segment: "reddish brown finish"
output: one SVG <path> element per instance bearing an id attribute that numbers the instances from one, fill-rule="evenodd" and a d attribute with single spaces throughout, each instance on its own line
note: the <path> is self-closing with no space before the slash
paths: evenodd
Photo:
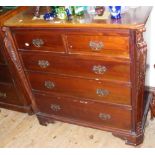
<path id="1" fill-rule="evenodd" d="M 60 95 L 63 94 L 80 97 L 82 98 L 86 98 L 95 100 L 99 100 L 101 102 L 109 102 L 113 103 L 126 105 L 130 105 L 130 87 L 119 84 L 114 83 L 110 82 L 103 81 L 103 82 L 100 81 L 90 80 L 79 78 L 71 78 L 64 76 L 58 76 L 49 74 L 45 74 L 29 73 L 28 76 L 30 80 L 31 85 L 33 90 L 45 91 L 50 92 L 60 93 Z M 110 93 L 109 94 L 101 96 L 97 94 L 97 90 L 100 89 L 106 90 Z M 45 82 L 48 81 L 53 82 L 55 86 L 52 88 L 51 89 L 47 88 L 46 89 Z"/>
<path id="2" fill-rule="evenodd" d="M 121 129 L 126 130 L 130 130 L 131 128 L 131 111 L 126 109 L 120 108 L 116 106 L 111 106 L 104 104 L 91 101 L 81 100 L 80 100 L 73 98 L 50 95 L 51 96 L 35 94 L 36 102 L 37 105 L 39 109 L 39 112 L 46 114 L 53 115 L 57 115 L 62 117 L 66 117 L 77 121 L 80 120 L 97 125 L 101 127 L 107 126 Z M 109 115 L 110 117 L 111 118 L 103 120 L 98 116 L 102 113 Z M 52 109 L 52 105 L 57 105 L 60 109 L 56 111 Z M 124 117 L 120 118 L 120 115 Z"/>
<path id="3" fill-rule="evenodd" d="M 0 102 L 3 102 L 9 104 L 17 105 L 21 105 L 21 103 L 20 103 L 16 93 L 15 89 L 12 84 L 4 84 L 0 83 L 0 94 L 6 94 L 6 97 L 4 97 L 0 95 Z"/>
<path id="4" fill-rule="evenodd" d="M 88 17 L 84 18 L 85 22 L 82 24 L 75 21 L 76 25 L 63 20 L 58 22 L 64 22 L 57 24 L 40 20 L 32 20 L 32 14 L 28 11 L 21 13 L 7 21 L 5 26 L 10 26 L 10 28 L 5 28 L 6 34 L 5 41 L 7 49 L 6 54 L 9 60 L 9 64 L 16 75 L 16 83 L 24 92 L 28 100 L 32 102 L 33 107 L 41 124 L 45 125 L 56 120 L 73 123 L 100 129 L 113 132 L 113 134 L 126 140 L 127 144 L 137 145 L 143 142 L 145 122 L 151 99 L 144 100 L 144 87 L 146 63 L 146 52 L 147 54 L 146 44 L 143 38 L 144 26 L 151 9 L 141 7 L 137 9 L 130 10 L 123 15 L 116 25 L 113 20 L 90 21 Z M 106 65 L 108 71 L 101 75 L 92 74 L 92 67 L 97 63 L 102 63 Z M 100 117 L 109 121 L 102 123 L 97 117 L 100 111 L 103 111 Z M 61 106 L 64 110 L 59 115 L 57 112 L 51 113 L 51 108 L 57 111 L 61 110 Z M 33 41 L 34 45 L 39 42 L 39 48 L 31 44 L 33 39 L 41 39 Z M 45 60 L 38 63 L 38 59 Z M 90 44 L 90 41 L 96 41 Z M 93 51 L 89 49 L 93 47 Z M 43 66 L 42 70 L 39 66 Z M 56 106 L 58 102 L 60 106 Z M 97 96 L 101 94 L 104 96 Z"/>
<path id="5" fill-rule="evenodd" d="M 4 44 L 4 34 L 2 31 L 2 27 L 0 27 L 0 107 L 23 112 L 27 112 L 30 114 L 32 114 L 32 110 L 30 104 L 30 102 L 28 102 L 23 94 L 22 89 L 16 86 L 15 79 L 17 75 L 15 73 L 11 68 L 11 66 L 9 63 L 10 59 L 8 57 L 6 52 L 6 48 Z M 15 10 L 9 11 L 4 14 L 1 14 L 0 17 L 0 26 L 2 26 L 4 21 L 8 18 L 25 9 L 27 8 L 25 7 L 20 7 L 16 9 Z M 13 51 L 9 46 L 9 51 L 10 51 L 14 52 Z"/>
<path id="6" fill-rule="evenodd" d="M 8 83 L 12 83 L 12 80 L 11 75 L 7 66 L 3 65 L 0 65 L 0 82 Z"/>
<path id="7" fill-rule="evenodd" d="M 53 52 L 64 53 L 65 51 L 63 46 L 63 42 L 61 34 L 61 32 L 57 31 L 56 32 L 51 30 L 52 31 L 45 30 L 41 31 L 35 30 L 26 30 L 25 28 L 25 31 L 19 30 L 14 32 L 14 37 L 16 40 L 17 44 L 17 48 L 20 50 L 24 49 L 25 50 L 32 50 L 38 52 L 35 50 L 42 51 L 49 51 Z M 37 47 L 33 44 L 33 40 L 36 39 L 41 39 L 43 41 L 43 45 L 40 46 L 42 47 Z"/>
<path id="8" fill-rule="evenodd" d="M 94 27 L 98 29 L 98 28 L 107 29 L 111 28 L 112 29 L 131 29 L 135 30 L 139 28 L 144 26 L 146 22 L 151 11 L 152 7 L 148 6 L 143 6 L 135 8 L 130 8 L 127 12 L 123 13 L 120 19 L 116 20 L 115 19 L 111 19 L 109 15 L 108 19 L 102 20 L 94 20 L 92 15 L 87 14 L 81 17 L 82 16 L 75 16 L 72 21 L 56 19 L 52 21 L 46 21 L 42 19 L 40 19 L 32 20 L 34 16 L 33 11 L 33 7 L 31 7 L 25 11 L 21 12 L 15 16 L 14 16 L 5 22 L 5 26 L 12 27 L 30 27 L 35 29 L 36 27 L 41 28 L 54 28 L 52 27 L 61 28 L 69 28 L 67 27 L 74 28 L 87 28 Z M 41 14 L 44 14 L 42 11 Z"/>
<path id="9" fill-rule="evenodd" d="M 119 60 L 107 59 L 106 61 L 106 57 L 105 57 L 101 59 L 97 60 L 98 58 L 91 57 L 87 57 L 87 58 L 82 57 L 78 58 L 73 56 L 63 56 L 53 55 L 49 53 L 45 54 L 36 53 L 38 54 L 36 54 L 25 51 L 24 53 L 23 51 L 22 57 L 24 64 L 26 70 L 37 71 L 53 73 L 60 74 L 66 74 L 66 75 L 82 77 L 90 79 L 98 79 L 102 80 L 104 79 L 118 81 L 122 81 L 128 83 L 130 82 L 130 69 L 129 62 L 116 62 Z M 94 71 L 95 66 L 99 67 L 97 66 L 106 67 L 106 70 L 100 73 Z M 48 62 L 48 66 L 42 67 L 44 66 L 39 65 L 39 61 L 46 61 Z"/>
<path id="10" fill-rule="evenodd" d="M 0 46 L 0 64 L 5 64 L 5 62 L 4 58 L 2 54 L 2 50 Z"/>
<path id="11" fill-rule="evenodd" d="M 109 36 L 103 35 L 105 34 L 98 36 L 100 35 L 91 34 L 87 35 L 83 34 L 79 33 L 81 34 L 71 35 L 67 35 L 67 41 L 69 53 L 74 53 L 91 55 L 95 55 L 102 56 L 103 54 L 108 56 L 125 57 L 129 58 L 129 38 L 128 36 L 124 37 L 120 36 Z M 92 49 L 90 46 L 90 42 L 95 42 L 98 44 L 100 41 L 103 45 L 103 47 L 97 51 Z"/>

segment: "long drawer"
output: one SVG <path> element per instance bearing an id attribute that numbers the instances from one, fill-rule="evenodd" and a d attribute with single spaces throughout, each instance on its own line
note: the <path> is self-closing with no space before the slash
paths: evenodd
<path id="1" fill-rule="evenodd" d="M 11 75 L 7 66 L 5 65 L 0 65 L 0 82 L 11 83 L 12 83 Z"/>
<path id="2" fill-rule="evenodd" d="M 122 57 L 129 58 L 129 36 L 120 36 L 102 35 L 98 35 L 91 33 L 89 35 L 83 34 L 73 34 L 67 35 L 67 43 L 69 52 L 73 54 L 80 53 L 78 54 L 82 54 L 101 55 L 99 56 L 105 55 L 118 57 Z"/>
<path id="3" fill-rule="evenodd" d="M 13 35 L 17 45 L 17 48 L 21 50 L 30 50 L 37 51 L 35 50 L 44 51 L 48 51 L 60 53 L 65 53 L 65 51 L 63 43 L 62 32 L 60 31 L 55 31 L 51 29 L 52 30 L 37 30 L 24 29 L 20 30 L 17 30 L 13 31 Z"/>
<path id="4" fill-rule="evenodd" d="M 50 74 L 46 74 L 36 73 L 28 72 L 30 73 L 27 73 L 33 90 L 45 91 L 49 93 L 55 92 L 56 93 L 64 94 L 84 98 L 92 99 L 96 100 L 115 103 L 127 105 L 130 105 L 130 87 L 115 83 L 111 82 L 109 83 L 104 81 L 90 80 L 79 78 L 74 78 L 63 76 L 59 76 Z"/>
<path id="5" fill-rule="evenodd" d="M 0 102 L 8 103 L 9 104 L 20 105 L 20 103 L 17 96 L 16 91 L 13 85 L 9 84 L 1 84 L 0 82 Z"/>
<path id="6" fill-rule="evenodd" d="M 88 122 L 92 124 L 98 125 L 102 127 L 107 126 L 118 128 L 126 130 L 130 130 L 131 128 L 131 111 L 126 109 L 121 108 L 116 106 L 112 106 L 95 102 L 83 100 L 79 100 L 75 98 L 61 97 L 62 96 L 57 97 L 52 95 L 49 96 L 45 95 L 35 94 L 36 104 L 39 110 L 39 112 L 46 114 L 64 117 L 74 120 L 78 120 L 84 122 Z"/>
<path id="7" fill-rule="evenodd" d="M 89 78 L 93 78 L 115 80 L 127 82 L 130 82 L 130 67 L 129 63 L 119 62 L 114 61 L 110 59 L 96 60 L 94 60 L 90 58 L 85 59 L 83 58 L 79 58 L 68 56 L 55 56 L 51 54 L 37 54 L 37 55 L 33 53 L 25 53 L 27 54 L 22 54 L 24 65 L 27 70 L 38 71 L 48 72 L 60 74 L 65 74 L 73 76 L 79 76 Z"/>

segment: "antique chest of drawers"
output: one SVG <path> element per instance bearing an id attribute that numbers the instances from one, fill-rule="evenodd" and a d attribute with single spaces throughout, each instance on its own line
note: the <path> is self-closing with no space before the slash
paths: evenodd
<path id="1" fill-rule="evenodd" d="M 32 106 L 41 124 L 45 125 L 56 120 L 82 125 L 112 132 L 114 135 L 126 140 L 127 144 L 137 145 L 143 142 L 145 121 L 149 107 L 150 96 L 144 93 L 144 89 L 146 58 L 147 47 L 143 38 L 144 26 L 147 18 L 150 12 L 150 8 L 140 7 L 136 14 L 137 20 L 128 16 L 131 10 L 120 19 L 116 25 L 111 19 L 110 24 L 105 22 L 95 21 L 88 17 L 84 17 L 82 25 L 77 18 L 76 23 L 68 22 L 64 22 L 57 24 L 53 22 L 48 22 L 41 20 L 32 20 L 32 14 L 28 11 L 22 12 L 14 17 L 5 22 L 4 30 L 6 35 L 5 38 L 5 44 L 7 48 L 7 53 L 14 65 L 14 69 L 22 71 L 18 75 L 21 81 L 26 83 L 25 87 L 32 101 Z M 146 15 L 140 18 L 141 11 L 145 11 Z"/>
<path id="2" fill-rule="evenodd" d="M 16 82 L 17 78 L 16 75 L 13 74 L 13 72 L 12 68 L 7 59 L 5 51 L 6 50 L 4 44 L 4 34 L 2 31 L 3 22 L 14 14 L 24 9 L 25 8 L 20 7 L 16 9 L 11 11 L 4 11 L 4 13 L 0 13 L 0 107 L 5 108 L 12 109 L 10 110 L 15 110 L 23 112 L 27 112 L 30 114 L 32 113 L 31 102 L 32 101 L 28 101 L 25 96 L 21 87 L 20 88 Z"/>

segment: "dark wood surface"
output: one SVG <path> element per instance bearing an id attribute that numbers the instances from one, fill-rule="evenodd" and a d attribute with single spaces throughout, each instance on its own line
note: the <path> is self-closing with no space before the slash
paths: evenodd
<path id="1" fill-rule="evenodd" d="M 32 110 L 30 104 L 25 98 L 21 89 L 16 85 L 15 80 L 16 75 L 12 70 L 10 65 L 9 64 L 9 60 L 6 53 L 6 49 L 4 41 L 4 34 L 2 30 L 2 27 L 5 20 L 11 17 L 17 13 L 27 8 L 28 7 L 19 7 L 15 9 L 8 11 L 4 13 L 1 13 L 0 18 L 0 95 L 0 107 L 7 108 L 12 110 L 16 110 L 18 111 L 32 113 Z M 9 50 L 11 50 L 10 48 Z"/>
<path id="2" fill-rule="evenodd" d="M 7 48 L 6 55 L 12 70 L 16 76 L 15 81 L 17 85 L 24 93 L 27 99 L 31 102 L 33 109 L 36 113 L 40 123 L 46 125 L 56 120 L 78 124 L 86 126 L 93 127 L 112 132 L 114 135 L 126 140 L 126 144 L 137 145 L 143 142 L 144 136 L 144 130 L 147 114 L 151 100 L 150 97 L 146 102 L 144 99 L 144 91 L 147 49 L 143 36 L 144 26 L 149 15 L 151 7 L 139 7 L 136 9 L 132 9 L 125 13 L 117 23 L 113 20 L 109 19 L 104 21 L 97 21 L 91 20 L 86 16 L 84 23 L 70 23 L 65 20 L 58 24 L 41 20 L 32 20 L 32 9 L 18 14 L 6 21 L 4 30 L 6 34 L 5 37 L 5 44 Z M 91 73 L 93 65 L 105 65 L 107 70 L 103 69 L 103 75 Z M 100 67 L 94 70 L 99 72 Z"/>
<path id="3" fill-rule="evenodd" d="M 86 57 L 80 55 L 80 57 L 71 56 L 66 56 L 54 55 L 50 53 L 43 53 L 35 52 L 23 51 L 21 55 L 22 55 L 23 63 L 24 61 L 25 70 L 31 71 L 35 71 L 52 73 L 64 75 L 68 75 L 72 76 L 81 77 L 89 79 L 98 79 L 103 80 L 103 79 L 123 82 L 126 83 L 130 83 L 130 68 L 129 63 L 131 62 L 125 61 L 118 61 L 118 59 L 113 60 L 112 58 L 101 57 L 94 59 L 93 55 L 85 58 Z M 47 65 L 42 64 L 44 61 Z M 100 71 L 97 71 L 99 67 Z"/>
<path id="4" fill-rule="evenodd" d="M 128 86 L 124 86 L 123 84 L 119 84 L 111 82 L 90 80 L 81 78 L 73 78 L 65 76 L 60 76 L 48 74 L 29 73 L 28 76 L 29 79 L 33 90 L 37 90 L 51 92 L 60 93 L 60 95 L 63 94 L 85 98 L 91 99 L 98 100 L 102 102 L 104 101 L 109 102 L 127 105 L 130 105 L 130 87 Z M 50 82 L 54 84 L 54 87 L 50 88 L 49 88 L 46 86 L 46 82 Z M 103 95 L 98 92 L 100 90 L 106 91 L 109 93 L 107 94 Z"/>
<path id="5" fill-rule="evenodd" d="M 5 94 L 4 98 L 1 94 L 0 97 L 0 102 L 2 102 L 15 105 L 21 105 L 21 103 L 20 103 L 15 89 L 13 85 L 11 84 L 0 83 L 0 93 L 3 94 L 1 93 Z"/>
<path id="6" fill-rule="evenodd" d="M 64 117 L 78 121 L 79 120 L 80 120 L 98 125 L 102 127 L 107 126 L 117 128 L 124 130 L 130 130 L 131 126 L 131 110 L 120 108 L 116 106 L 110 106 L 103 103 L 99 103 L 91 101 L 87 101 L 79 100 L 74 98 L 64 97 L 54 95 L 46 96 L 48 95 L 35 94 L 36 102 L 40 112 L 46 114 L 59 116 Z M 104 118 L 101 117 L 102 113 L 106 117 Z M 120 115 L 123 115 L 122 119 L 121 120 Z"/>
<path id="7" fill-rule="evenodd" d="M 51 31 L 46 30 L 40 31 L 29 30 L 29 29 L 23 31 L 21 28 L 20 30 L 16 31 L 14 31 L 14 37 L 16 40 L 18 48 L 17 46 L 17 48 L 21 50 L 33 50 L 46 51 L 61 52 L 59 53 L 66 51 L 64 50 L 63 41 L 61 35 L 61 31 L 55 32 L 51 30 Z M 41 39 L 43 42 L 43 46 L 42 44 L 39 48 L 34 45 L 33 42 L 34 39 Z M 28 44 L 29 44 L 29 46 L 25 46 Z"/>
<path id="8" fill-rule="evenodd" d="M 8 83 L 12 83 L 12 80 L 11 75 L 9 71 L 8 66 L 4 65 L 0 65 L 0 82 Z"/>
<path id="9" fill-rule="evenodd" d="M 2 54 L 2 48 L 0 46 L 0 64 L 5 64 L 5 62 L 4 58 Z"/>

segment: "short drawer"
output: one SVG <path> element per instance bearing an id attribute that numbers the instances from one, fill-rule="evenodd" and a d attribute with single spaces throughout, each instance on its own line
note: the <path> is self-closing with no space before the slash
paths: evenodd
<path id="1" fill-rule="evenodd" d="M 127 36 L 112 36 L 106 35 L 108 36 L 100 35 L 88 35 L 78 34 L 74 35 L 70 34 L 71 35 L 67 35 L 67 39 L 68 51 L 71 53 L 87 54 L 103 56 L 104 55 L 119 57 L 122 57 L 129 58 L 129 37 Z"/>
<path id="2" fill-rule="evenodd" d="M 26 70 L 39 71 L 55 73 L 60 74 L 65 74 L 73 76 L 78 76 L 88 78 L 93 78 L 114 80 L 119 81 L 130 82 L 130 65 L 129 63 L 112 61 L 111 59 L 105 60 L 107 59 L 99 60 L 88 59 L 81 58 L 77 58 L 69 56 L 56 56 L 48 54 L 39 54 L 35 55 L 34 53 L 30 54 L 26 53 L 28 54 L 22 54 L 23 61 L 25 66 Z"/>
<path id="3" fill-rule="evenodd" d="M 73 78 L 65 76 L 58 76 L 49 74 L 33 73 L 28 73 L 31 85 L 33 90 L 45 91 L 48 93 L 58 93 L 66 95 L 76 96 L 78 97 L 91 99 L 98 100 L 104 102 L 109 102 L 127 105 L 130 105 L 130 87 L 121 84 L 110 82 L 100 81 L 94 80 L 90 80 L 79 78 Z"/>
<path id="4" fill-rule="evenodd" d="M 3 65 L 0 65 L 0 82 L 11 83 L 12 83 L 11 75 L 7 66 Z"/>
<path id="5" fill-rule="evenodd" d="M 53 95 L 48 96 L 46 95 L 35 94 L 36 104 L 40 112 L 46 114 L 58 116 L 69 118 L 69 119 L 78 121 L 86 122 L 97 125 L 101 127 L 107 126 L 110 127 L 118 128 L 126 130 L 130 130 L 131 128 L 131 111 L 126 109 L 121 108 L 119 107 L 95 102 L 83 100 L 79 100 L 75 98 L 61 97 L 62 96 L 57 97 Z"/>
<path id="6" fill-rule="evenodd" d="M 20 105 L 20 103 L 17 96 L 15 88 L 14 89 L 13 85 L 9 84 L 1 84 L 0 82 L 0 102 L 8 103 L 9 104 Z"/>
<path id="7" fill-rule="evenodd" d="M 53 52 L 64 53 L 65 51 L 63 43 L 62 35 L 61 32 L 52 30 L 37 30 L 23 29 L 21 30 L 17 30 L 13 31 L 13 35 L 17 45 L 17 48 L 20 50 L 32 50 L 37 52 L 38 51 L 49 51 Z"/>

